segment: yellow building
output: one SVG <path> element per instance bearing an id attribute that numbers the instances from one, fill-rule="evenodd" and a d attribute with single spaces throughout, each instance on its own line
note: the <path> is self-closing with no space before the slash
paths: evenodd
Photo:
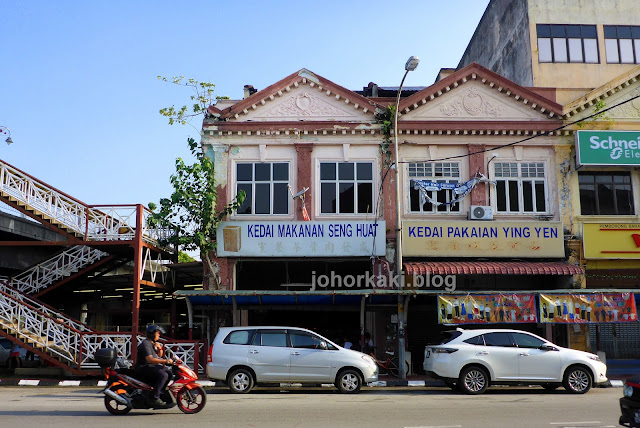
<path id="1" fill-rule="evenodd" d="M 550 90 L 548 97 L 563 105 L 564 128 L 555 144 L 559 204 L 557 213 L 565 228 L 565 239 L 570 260 L 585 268 L 586 274 L 575 278 L 579 288 L 630 291 L 640 287 L 640 142 L 640 27 L 638 0 L 607 0 L 597 1 L 571 0 L 491 0 L 459 64 L 458 69 L 476 62 L 523 86 Z M 597 328 L 568 328 L 570 347 L 605 350 L 609 356 L 624 358 L 640 356 L 640 322 L 629 323 L 594 324 Z"/>

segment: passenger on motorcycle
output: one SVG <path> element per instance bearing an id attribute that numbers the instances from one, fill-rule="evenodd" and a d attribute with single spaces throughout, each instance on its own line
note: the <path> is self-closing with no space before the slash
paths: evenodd
<path id="1" fill-rule="evenodd" d="M 172 373 L 164 364 L 172 364 L 175 362 L 170 358 L 163 358 L 164 356 L 161 345 L 158 341 L 161 333 L 165 333 L 161 326 L 153 325 L 149 325 L 146 330 L 146 334 L 147 338 L 141 342 L 137 349 L 137 356 L 135 368 L 136 374 L 150 384 L 154 389 L 154 401 L 152 404 L 158 406 L 164 406 L 167 404 L 159 398 L 168 384 Z"/>

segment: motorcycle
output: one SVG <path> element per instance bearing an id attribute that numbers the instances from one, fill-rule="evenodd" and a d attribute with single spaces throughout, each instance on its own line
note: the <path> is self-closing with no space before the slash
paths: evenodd
<path id="1" fill-rule="evenodd" d="M 144 382 L 136 378 L 136 373 L 125 360 L 118 358 L 115 349 L 104 348 L 97 351 L 94 355 L 94 359 L 104 371 L 107 385 L 103 391 L 105 395 L 104 402 L 106 408 L 112 415 L 125 415 L 133 409 L 165 409 L 177 406 L 183 413 L 192 414 L 200 412 L 206 404 L 206 393 L 202 387 L 196 383 L 198 377 L 195 372 L 178 360 L 175 364 L 170 365 L 172 374 L 169 384 L 160 397 L 167 405 L 163 407 L 157 407 L 153 405 L 153 388 Z"/>

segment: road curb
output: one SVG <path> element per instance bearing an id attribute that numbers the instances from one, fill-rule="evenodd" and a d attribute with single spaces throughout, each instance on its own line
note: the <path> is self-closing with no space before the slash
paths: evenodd
<path id="1" fill-rule="evenodd" d="M 0 379 L 0 386 L 31 386 L 54 387 L 105 387 L 107 382 L 103 380 L 66 380 L 44 379 Z M 364 387 L 369 388 L 383 387 L 385 388 L 392 387 L 445 387 L 445 382 L 434 380 L 388 380 L 386 381 L 377 381 L 368 384 Z M 281 383 L 277 384 L 269 384 L 264 386 L 287 388 L 296 388 L 300 387 L 313 388 L 321 387 L 324 388 L 334 388 L 334 384 L 309 384 L 303 385 L 299 383 Z M 219 387 L 226 387 L 226 383 L 207 380 L 198 380 L 197 383 L 206 388 Z M 623 387 L 623 381 L 619 380 L 611 380 L 609 384 L 599 386 L 602 387 L 615 387 L 619 388 Z"/>

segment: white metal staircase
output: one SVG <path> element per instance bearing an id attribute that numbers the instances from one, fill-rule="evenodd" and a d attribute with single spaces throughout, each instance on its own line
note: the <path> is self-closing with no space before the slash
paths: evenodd
<path id="1" fill-rule="evenodd" d="M 138 216 L 141 216 L 140 226 L 142 239 L 149 244 L 157 245 L 159 239 L 163 237 L 169 232 L 165 229 L 158 229 L 150 226 L 149 219 L 151 212 L 146 209 L 142 209 L 142 213 L 138 213 L 140 206 L 134 205 L 88 205 L 58 190 L 1 160 L 0 161 L 0 199 L 14 207 L 25 211 L 41 221 L 48 223 L 62 231 L 85 241 L 129 241 L 135 239 L 138 222 Z"/>
<path id="2" fill-rule="evenodd" d="M 91 359 L 98 349 L 107 347 L 116 349 L 121 356 L 131 359 L 131 333 L 113 332 L 97 332 L 53 309 L 7 286 L 5 281 L 0 281 L 0 334 L 30 349 L 53 364 L 73 373 L 84 374 L 96 372 L 99 366 Z M 203 344 L 197 341 L 167 341 L 165 344 L 190 366 L 202 371 L 202 361 L 198 358 Z M 138 335 L 134 349 L 144 337 Z"/>
<path id="3" fill-rule="evenodd" d="M 11 278 L 10 286 L 23 293 L 30 294 L 35 294 L 51 285 L 80 271 L 109 256 L 108 253 L 86 246 L 78 245 L 67 249 L 55 255 L 49 259 Z"/>

